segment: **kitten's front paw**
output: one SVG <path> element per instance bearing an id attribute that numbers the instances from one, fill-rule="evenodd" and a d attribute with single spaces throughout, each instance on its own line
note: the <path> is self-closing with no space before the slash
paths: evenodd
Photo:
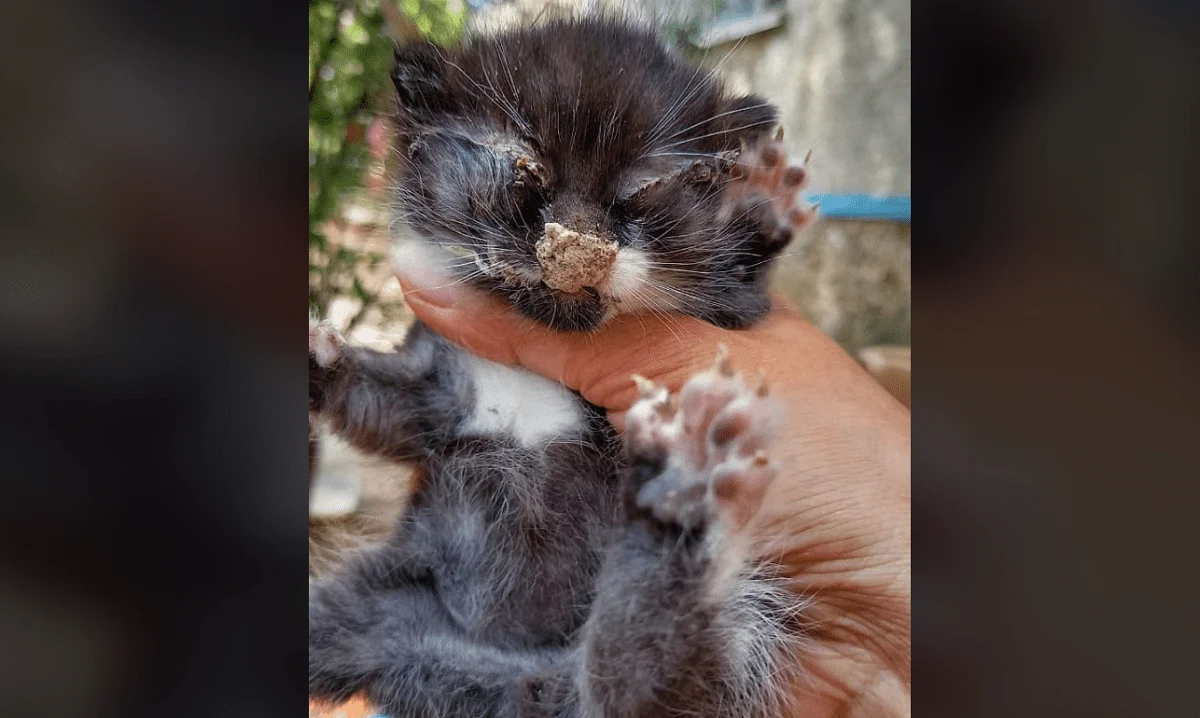
<path id="1" fill-rule="evenodd" d="M 344 342 L 339 332 L 330 322 L 310 320 L 308 343 L 309 356 L 320 368 L 331 368 L 341 356 Z"/>
<path id="2" fill-rule="evenodd" d="M 810 225 L 817 215 L 817 205 L 797 204 L 800 192 L 808 183 L 808 155 L 800 165 L 789 165 L 786 151 L 781 143 L 782 132 L 772 140 L 742 152 L 731 169 L 732 179 L 725 190 L 724 205 L 725 218 L 729 221 L 746 221 L 755 226 L 771 249 L 780 249 L 790 241 L 794 235 Z"/>
<path id="3" fill-rule="evenodd" d="M 316 322 L 310 319 L 308 343 L 309 365 L 309 381 L 310 387 L 309 398 L 310 410 L 319 411 L 322 405 L 326 387 L 343 356 L 345 343 L 337 329 L 327 321 Z"/>
<path id="4" fill-rule="evenodd" d="M 751 386 L 740 373 L 733 372 L 723 348 L 713 368 L 691 378 L 680 392 L 677 408 L 672 407 L 665 388 L 636 376 L 641 397 L 626 416 L 626 440 L 632 463 L 661 466 L 661 472 L 641 486 L 635 502 L 660 521 L 691 530 L 714 518 L 721 517 L 736 530 L 744 526 L 759 508 L 776 468 L 766 452 L 779 424 L 779 408 L 767 396 L 767 388 L 760 376 Z"/>

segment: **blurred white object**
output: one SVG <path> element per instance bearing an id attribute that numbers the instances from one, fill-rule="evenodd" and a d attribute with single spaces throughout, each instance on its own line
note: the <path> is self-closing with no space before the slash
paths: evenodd
<path id="1" fill-rule="evenodd" d="M 355 466 L 353 454 L 344 442 L 325 431 L 317 431 L 319 445 L 312 490 L 310 494 L 310 517 L 324 519 L 338 518 L 355 512 L 359 508 L 362 492 L 362 483 Z"/>
<path id="2" fill-rule="evenodd" d="M 359 312 L 362 306 L 361 300 L 355 298 L 339 296 L 331 300 L 326 311 L 325 320 L 329 322 L 340 331 L 344 331 L 353 317 Z"/>

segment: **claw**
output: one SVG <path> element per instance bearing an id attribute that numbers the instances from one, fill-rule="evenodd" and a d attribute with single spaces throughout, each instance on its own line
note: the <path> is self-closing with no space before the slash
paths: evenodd
<path id="1" fill-rule="evenodd" d="M 631 378 L 637 387 L 640 399 L 653 399 L 658 392 L 659 387 L 655 383 L 640 375 L 634 374 Z"/>
<path id="2" fill-rule="evenodd" d="M 721 343 L 718 347 L 717 355 L 714 364 L 714 366 L 720 375 L 728 377 L 733 376 L 733 371 L 729 359 L 727 346 Z"/>
<path id="3" fill-rule="evenodd" d="M 783 140 L 784 136 L 784 130 L 783 126 L 778 126 L 775 136 L 775 141 L 779 142 Z"/>
<path id="4" fill-rule="evenodd" d="M 763 449 L 756 452 L 754 457 L 753 462 L 755 466 L 766 466 L 769 462 L 769 458 Z"/>
<path id="5" fill-rule="evenodd" d="M 807 166 L 811 159 L 813 153 L 813 149 L 809 149 L 806 153 L 802 165 Z"/>
<path id="6" fill-rule="evenodd" d="M 803 210 L 797 208 L 792 210 L 789 214 L 788 220 L 792 226 L 797 230 L 801 230 L 809 225 L 816 215 L 815 210 L 811 209 Z"/>

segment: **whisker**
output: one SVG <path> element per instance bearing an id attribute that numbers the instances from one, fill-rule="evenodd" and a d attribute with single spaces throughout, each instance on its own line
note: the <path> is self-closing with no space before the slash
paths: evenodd
<path id="1" fill-rule="evenodd" d="M 724 112 L 704 119 L 663 138 L 664 139 L 672 139 L 684 133 L 697 128 L 705 124 L 721 118 L 743 112 L 772 107 L 769 103 L 764 102 Z"/>
<path id="2" fill-rule="evenodd" d="M 738 126 L 738 127 L 720 130 L 688 138 L 659 146 L 658 149 L 668 149 L 710 137 L 744 131 L 756 127 L 775 125 L 775 120 L 769 120 Z"/>

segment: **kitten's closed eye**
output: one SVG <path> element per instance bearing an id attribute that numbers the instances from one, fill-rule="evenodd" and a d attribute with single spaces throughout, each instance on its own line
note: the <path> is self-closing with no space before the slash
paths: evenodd
<path id="1" fill-rule="evenodd" d="M 623 184 L 617 193 L 616 202 L 632 211 L 645 212 L 661 205 L 667 194 L 688 191 L 704 192 L 711 189 L 729 169 L 736 156 L 735 152 L 726 152 L 707 158 L 680 163 L 664 168 L 648 169 L 633 173 Z"/>
<path id="2" fill-rule="evenodd" d="M 538 222 L 540 212 L 547 200 L 548 173 L 544 165 L 535 158 L 531 150 L 505 139 L 476 139 L 464 133 L 432 131 L 414 136 L 408 143 L 408 174 L 420 179 L 419 185 L 436 211 L 466 211 L 468 216 L 458 218 L 475 220 L 504 219 L 519 225 L 530 225 Z"/>
<path id="3" fill-rule="evenodd" d="M 522 224 L 533 227 L 544 219 L 542 214 L 549 199 L 548 177 L 546 168 L 529 154 L 522 153 L 512 159 L 512 177 L 510 189 L 513 207 L 513 216 Z"/>

